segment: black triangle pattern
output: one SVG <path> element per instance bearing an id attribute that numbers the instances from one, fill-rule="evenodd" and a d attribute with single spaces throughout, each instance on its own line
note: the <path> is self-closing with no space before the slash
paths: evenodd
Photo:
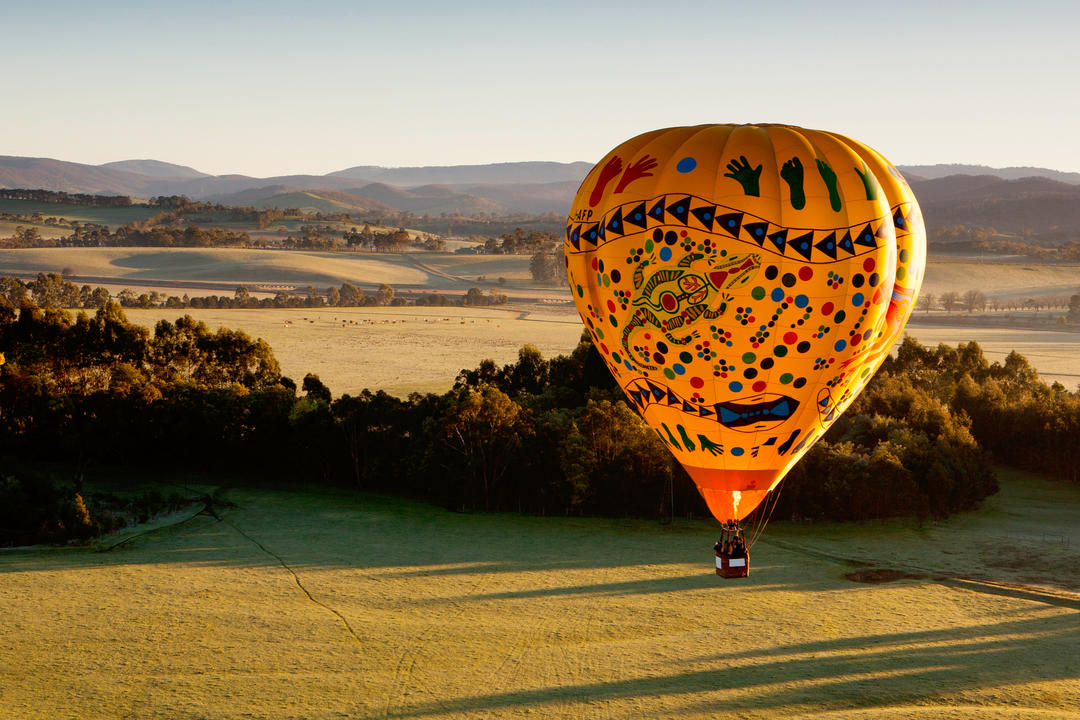
<path id="1" fill-rule="evenodd" d="M 807 260 L 810 260 L 812 251 L 813 233 L 812 231 L 790 241 L 791 247 L 803 257 Z"/>
<path id="2" fill-rule="evenodd" d="M 780 253 L 783 253 L 785 249 L 786 243 L 787 230 L 784 229 L 774 233 L 769 236 L 770 241 L 773 243 Z"/>
<path id="3" fill-rule="evenodd" d="M 757 222 L 755 223 L 748 223 L 743 226 L 743 228 L 750 236 L 752 240 L 760 246 L 762 245 L 767 235 L 769 223 L 765 222 Z"/>
<path id="4" fill-rule="evenodd" d="M 665 198 L 661 197 L 653 207 L 648 212 L 649 217 L 663 223 L 665 206 Z"/>
<path id="5" fill-rule="evenodd" d="M 849 254 L 854 255 L 855 249 L 851 237 L 850 232 L 845 232 L 843 237 L 838 243 L 838 247 Z"/>
<path id="6" fill-rule="evenodd" d="M 834 261 L 837 257 L 836 232 L 831 232 L 814 245 L 814 247 Z"/>
<path id="7" fill-rule="evenodd" d="M 648 221 L 647 217 L 646 204 L 642 202 L 623 216 L 625 223 L 638 227 L 646 230 Z"/>
<path id="8" fill-rule="evenodd" d="M 620 235 L 624 234 L 621 208 L 617 208 L 615 212 L 605 225 L 605 230 Z"/>
<path id="9" fill-rule="evenodd" d="M 734 237 L 738 237 L 740 229 L 742 225 L 743 213 L 730 213 L 719 216 L 718 223 L 720 227 L 728 232 Z"/>
<path id="10" fill-rule="evenodd" d="M 854 240 L 855 244 L 868 247 L 876 247 L 875 235 L 870 224 L 868 222 L 865 226 Z"/>
<path id="11" fill-rule="evenodd" d="M 688 196 L 667 207 L 667 213 L 675 218 L 685 226 L 688 222 L 690 213 L 690 205 L 691 197 Z"/>
<path id="12" fill-rule="evenodd" d="M 856 228 L 843 228 L 803 231 L 803 235 L 793 239 L 789 237 L 795 229 L 776 226 L 760 218 L 741 212 L 722 212 L 725 208 L 689 195 L 659 196 L 653 201 L 644 201 L 617 207 L 597 224 L 568 224 L 566 230 L 567 241 L 578 252 L 583 241 L 588 249 L 633 232 L 627 225 L 644 230 L 673 222 L 710 232 L 723 232 L 742 242 L 753 242 L 762 248 L 788 257 L 796 255 L 810 262 L 826 262 L 836 260 L 841 249 L 849 256 L 860 254 L 892 240 L 894 228 L 899 236 L 909 233 L 915 212 L 912 203 L 901 203 L 892 208 L 890 214 Z M 764 246 L 765 239 L 771 240 L 771 246 Z"/>
<path id="13" fill-rule="evenodd" d="M 589 243 L 596 245 L 599 237 L 599 232 L 598 230 L 599 226 L 594 224 L 582 232 L 582 239 Z"/>
<path id="14" fill-rule="evenodd" d="M 715 214 L 716 206 L 704 205 L 692 210 L 691 212 L 706 229 L 710 231 L 712 230 Z"/>

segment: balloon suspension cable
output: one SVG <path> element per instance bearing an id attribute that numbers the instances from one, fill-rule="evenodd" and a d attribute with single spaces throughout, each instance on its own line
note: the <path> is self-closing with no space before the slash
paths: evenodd
<path id="1" fill-rule="evenodd" d="M 750 521 L 749 536 L 746 543 L 748 548 L 753 546 L 760 537 L 769 521 L 776 506 L 784 483 L 782 482 L 769 492 L 765 500 L 750 514 Z"/>

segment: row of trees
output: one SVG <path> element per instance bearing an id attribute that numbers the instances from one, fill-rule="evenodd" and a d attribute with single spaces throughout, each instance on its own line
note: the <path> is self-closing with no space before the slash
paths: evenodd
<path id="1" fill-rule="evenodd" d="M 1022 298 L 988 298 L 981 290 L 972 289 L 961 293 L 954 291 L 947 291 L 938 295 L 928 292 L 920 294 L 918 305 L 919 309 L 926 311 L 939 308 L 949 313 L 960 309 L 970 313 L 987 310 L 998 311 L 1005 310 L 1010 311 L 1027 310 L 1034 311 L 1057 308 L 1072 308 L 1080 302 L 1080 295 L 1061 294 Z"/>
<path id="2" fill-rule="evenodd" d="M 152 333 L 128 322 L 114 303 L 90 315 L 0 304 L 0 348 L 8 362 L 0 368 L 0 458 L 68 460 L 76 468 L 74 493 L 83 469 L 92 463 L 250 473 L 259 478 L 290 478 L 414 496 L 459 509 L 498 509 L 540 513 L 654 516 L 706 511 L 692 484 L 659 439 L 627 404 L 586 334 L 572 354 L 546 361 L 534 347 L 523 347 L 516 362 L 501 367 L 490 360 L 460 373 L 451 392 L 399 398 L 371 391 L 337 397 L 313 374 L 297 383 L 281 375 L 269 347 L 239 331 L 212 330 L 188 317 L 158 324 Z M 849 410 L 787 477 L 777 510 L 779 517 L 851 519 L 896 515 L 941 516 L 973 505 L 996 488 L 990 457 L 1075 479 L 1080 462 L 1080 400 L 1060 386 L 1047 387 L 1021 357 L 1014 354 L 1002 365 L 987 363 L 976 344 L 927 349 L 908 339 Z"/>
<path id="3" fill-rule="evenodd" d="M 354 307 L 422 305 L 450 306 L 454 305 L 483 306 L 505 304 L 508 300 L 506 295 L 495 290 L 484 291 L 479 288 L 470 288 L 465 294 L 456 296 L 426 292 L 411 299 L 396 294 L 391 284 L 381 284 L 372 294 L 346 281 L 339 288 L 331 286 L 322 290 L 309 286 L 298 291 L 279 291 L 272 297 L 255 297 L 247 286 L 239 285 L 231 296 L 168 296 L 157 291 L 150 291 L 139 294 L 130 289 L 123 289 L 114 296 L 104 287 L 78 286 L 56 273 L 38 273 L 36 278 L 28 282 L 6 276 L 0 277 L 0 303 L 14 309 L 30 303 L 43 307 L 78 309 L 101 309 L 114 299 L 121 307 L 146 309 L 159 308 L 198 308 L 231 309 L 329 307 Z"/>
<path id="4" fill-rule="evenodd" d="M 131 197 L 116 195 L 98 195 L 79 193 L 71 193 L 38 189 L 14 188 L 0 188 L 0 199 L 24 200 L 37 202 L 60 203 L 96 207 L 127 207 L 132 205 Z"/>

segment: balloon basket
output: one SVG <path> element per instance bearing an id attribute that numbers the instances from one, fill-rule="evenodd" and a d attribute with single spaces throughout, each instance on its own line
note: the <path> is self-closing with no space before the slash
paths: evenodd
<path id="1" fill-rule="evenodd" d="M 749 553 L 747 552 L 744 557 L 729 557 L 723 554 L 717 552 L 716 559 L 716 574 L 725 578 L 743 578 L 748 576 L 749 570 Z"/>

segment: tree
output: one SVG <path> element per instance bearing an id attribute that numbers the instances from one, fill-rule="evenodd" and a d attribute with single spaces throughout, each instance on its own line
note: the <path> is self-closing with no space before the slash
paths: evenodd
<path id="1" fill-rule="evenodd" d="M 347 282 L 343 283 L 339 292 L 339 296 L 338 305 L 343 306 L 350 307 L 362 305 L 364 300 L 364 292 L 359 288 Z"/>
<path id="2" fill-rule="evenodd" d="M 955 309 L 960 300 L 960 294 L 954 291 L 947 291 L 941 295 L 941 303 L 946 312 L 951 313 L 953 309 Z"/>
<path id="3" fill-rule="evenodd" d="M 553 258 L 550 252 L 542 250 L 532 255 L 530 262 L 530 272 L 534 281 L 544 283 L 548 283 L 553 281 L 555 277 L 555 272 Z"/>
<path id="4" fill-rule="evenodd" d="M 1069 297 L 1067 319 L 1069 323 L 1080 323 L 1080 294 L 1075 294 Z"/>
<path id="5" fill-rule="evenodd" d="M 306 395 L 314 400 L 330 403 L 332 399 L 331 391 L 321 380 L 317 374 L 307 373 L 302 382 L 302 389 Z"/>
<path id="6" fill-rule="evenodd" d="M 932 293 L 927 292 L 921 295 L 919 299 L 919 307 L 925 311 L 923 312 L 928 312 L 934 306 L 936 298 Z"/>
<path id="7" fill-rule="evenodd" d="M 987 299 L 984 293 L 976 289 L 972 289 L 965 292 L 963 296 L 963 303 L 969 313 L 978 310 L 986 310 Z"/>
<path id="8" fill-rule="evenodd" d="M 501 489 L 502 481 L 524 438 L 532 434 L 532 429 L 521 407 L 502 391 L 490 386 L 480 391 L 470 389 L 463 392 L 456 400 L 443 418 L 429 418 L 429 423 L 438 422 L 443 443 L 463 462 L 463 469 L 472 479 L 473 490 L 461 498 L 462 504 L 474 504 L 477 492 L 482 500 L 482 507 L 486 510 L 491 508 Z"/>
<path id="9" fill-rule="evenodd" d="M 380 285 L 375 294 L 376 304 L 380 306 L 386 306 L 390 304 L 394 298 L 395 291 L 393 287 L 387 284 Z"/>
<path id="10" fill-rule="evenodd" d="M 464 304 L 468 306 L 484 306 L 488 304 L 488 299 L 480 288 L 474 287 L 473 288 L 469 288 L 463 300 Z"/>

